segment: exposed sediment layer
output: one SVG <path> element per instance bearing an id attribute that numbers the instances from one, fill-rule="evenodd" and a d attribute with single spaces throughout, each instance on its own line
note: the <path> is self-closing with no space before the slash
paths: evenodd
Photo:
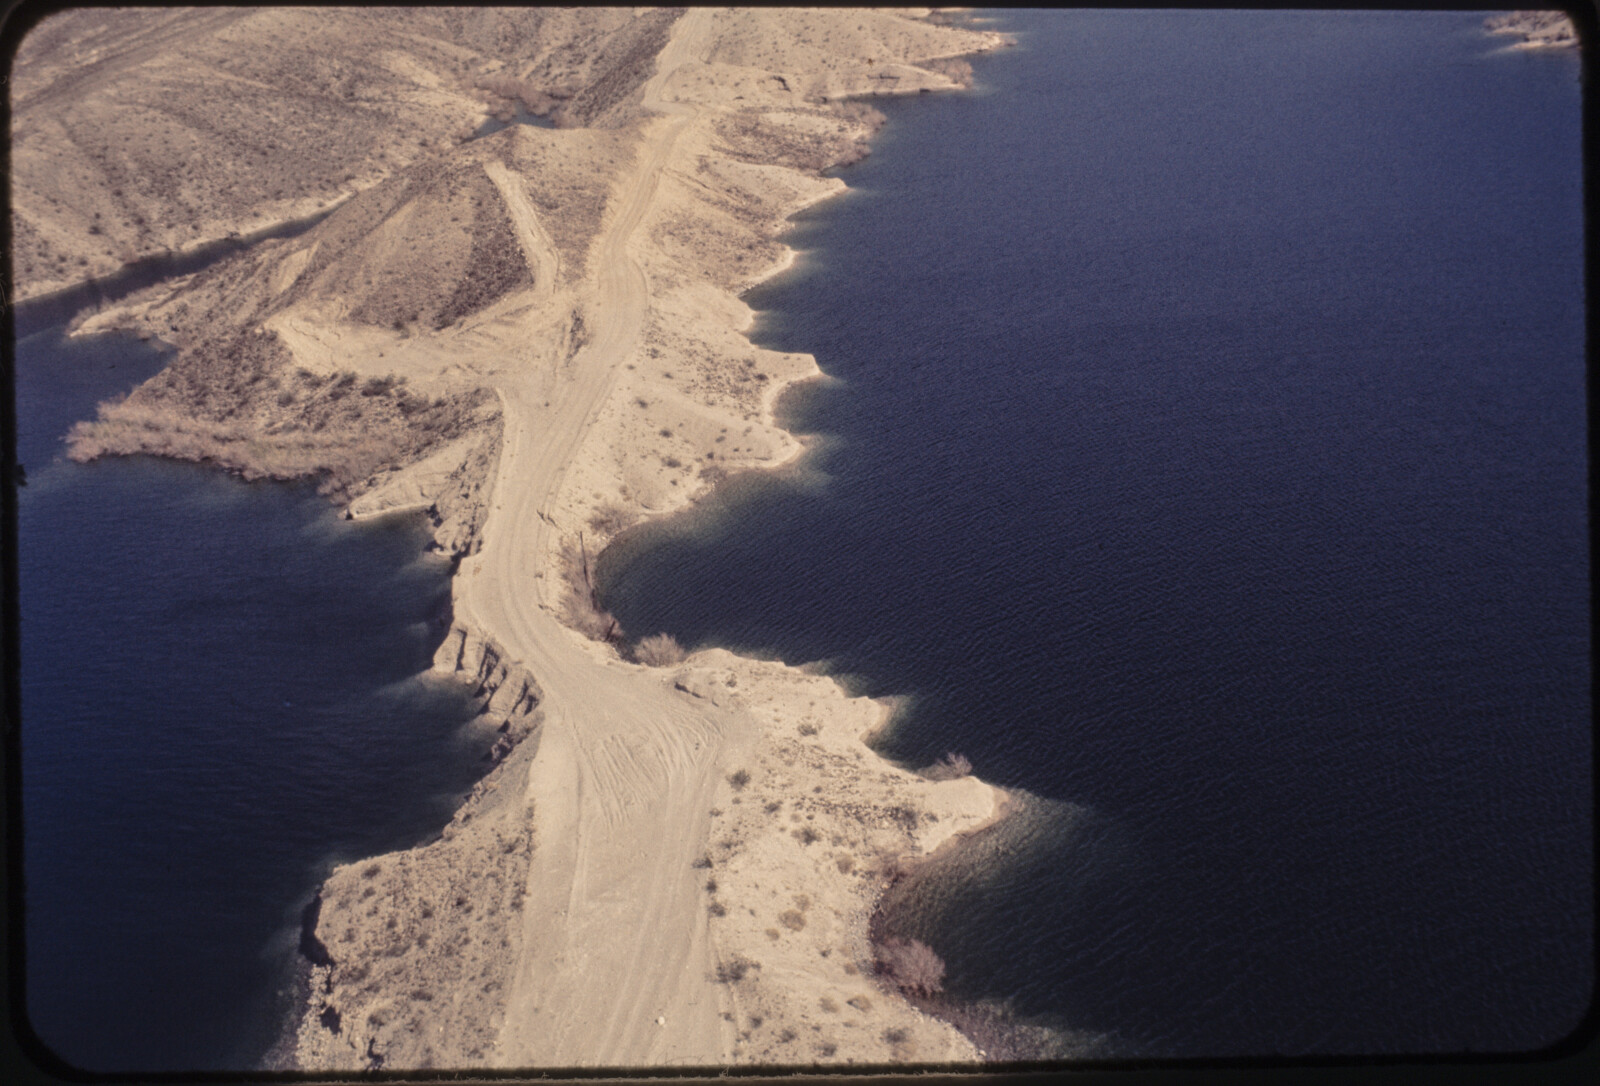
<path id="1" fill-rule="evenodd" d="M 876 970 L 867 926 L 874 898 L 903 863 L 994 817 L 998 792 L 974 777 L 932 781 L 881 760 L 863 741 L 888 712 L 821 675 L 711 649 L 654 669 L 620 655 L 593 604 L 589 568 L 604 541 L 636 521 L 686 507 L 728 473 L 789 463 L 803 451 L 771 413 L 780 389 L 819 373 L 811 356 L 756 349 L 744 336 L 754 316 L 736 293 L 790 262 L 778 238 L 790 213 L 845 188 L 821 170 L 861 155 L 879 119 L 860 97 L 960 88 L 970 73 L 959 56 L 1002 45 L 1001 36 L 947 25 L 918 12 L 691 9 L 547 22 L 529 55 L 590 58 L 566 93 L 568 128 L 519 127 L 408 159 L 301 236 L 264 244 L 205 273 L 153 289 L 83 323 L 82 331 L 127 327 L 177 344 L 170 370 L 73 435 L 76 455 L 144 450 L 210 460 L 249 474 L 320 474 L 353 515 L 426 510 L 441 546 L 457 556 L 452 627 L 435 667 L 475 682 L 508 742 L 438 841 L 338 868 L 324 884 L 314 935 L 326 950 L 297 1039 L 295 1062 L 308 1069 L 948 1062 L 979 1056 L 958 1030 L 913 1008 Z M 434 420 L 428 441 L 365 440 L 393 420 Z M 500 94 L 539 67 L 508 62 Z"/>

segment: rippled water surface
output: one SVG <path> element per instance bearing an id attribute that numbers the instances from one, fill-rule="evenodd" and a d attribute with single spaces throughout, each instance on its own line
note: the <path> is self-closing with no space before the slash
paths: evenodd
<path id="1" fill-rule="evenodd" d="M 1520 1050 L 1551 1044 L 1575 1026 L 1592 989 L 1591 774 L 1578 58 L 1506 49 L 1474 13 L 1027 12 L 998 15 L 1019 46 L 978 60 L 974 91 L 877 103 L 891 117 L 868 160 L 844 172 L 853 192 L 801 216 L 798 268 L 752 295 L 767 346 L 812 352 L 837 382 L 789 397 L 791 425 L 822 436 L 803 481 L 733 487 L 714 513 L 635 540 L 604 558 L 607 601 L 629 630 L 832 663 L 870 694 L 910 694 L 911 707 L 886 752 L 916 765 L 963 750 L 984 777 L 1087 812 L 1043 853 L 929 906 L 914 923 L 949 961 L 951 987 L 972 998 L 1007 1000 L 1020 1017 L 1109 1037 L 1116 1052 L 1181 1056 Z"/>

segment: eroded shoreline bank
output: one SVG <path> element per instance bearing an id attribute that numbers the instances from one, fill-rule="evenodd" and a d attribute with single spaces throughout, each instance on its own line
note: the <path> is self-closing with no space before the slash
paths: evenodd
<path id="1" fill-rule="evenodd" d="M 187 280 L 160 285 L 82 323 L 85 330 L 124 327 L 175 339 L 181 353 L 163 375 L 74 434 L 76 456 L 151 450 L 279 478 L 317 472 L 354 517 L 426 511 L 439 548 L 457 560 L 452 623 L 434 670 L 471 681 L 501 736 L 493 765 L 435 842 L 337 868 L 323 884 L 311 992 L 292 1062 L 305 1069 L 944 1062 L 977 1058 L 966 1039 L 879 986 L 867 922 L 878 883 L 904 861 L 993 816 L 997 793 L 973 777 L 934 782 L 880 760 L 862 741 L 886 712 L 819 675 L 709 649 L 656 669 L 619 659 L 593 606 L 588 562 L 617 529 L 689 507 L 727 474 L 794 463 L 803 445 L 775 424 L 780 391 L 820 373 L 812 356 L 756 349 L 745 337 L 754 315 L 735 293 L 786 268 L 794 255 L 777 240 L 793 212 L 845 189 L 820 170 L 861 154 L 877 123 L 870 109 L 842 99 L 960 87 L 966 76 L 957 55 L 1000 46 L 1002 38 L 900 13 L 697 11 L 638 26 L 621 58 L 654 56 L 654 73 L 614 101 L 611 127 L 503 130 L 375 184 L 303 236 L 269 244 Z M 390 272 L 395 255 L 422 247 L 434 267 Z M 440 288 L 465 266 L 468 278 L 447 297 Z M 433 428 L 428 442 L 413 443 L 417 419 Z M 217 327 L 239 329 L 218 352 Z"/>

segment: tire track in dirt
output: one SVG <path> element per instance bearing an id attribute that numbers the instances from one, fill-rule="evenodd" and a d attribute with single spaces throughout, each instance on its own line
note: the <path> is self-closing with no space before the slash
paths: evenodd
<path id="1" fill-rule="evenodd" d="M 739 721 L 672 690 L 661 674 L 623 663 L 564 627 L 555 616 L 561 587 L 537 576 L 561 541 L 546 517 L 619 368 L 641 338 L 651 301 L 648 281 L 629 249 L 680 134 L 695 117 L 693 108 L 661 101 L 659 88 L 675 67 L 700 51 L 710 12 L 695 11 L 681 18 L 644 94 L 646 104 L 668 115 L 644 121 L 637 163 L 616 194 L 615 211 L 597 247 L 596 275 L 578 297 L 591 338 L 555 380 L 525 372 L 504 372 L 500 385 L 505 443 L 482 549 L 464 573 L 460 603 L 466 620 L 489 633 L 541 680 L 547 722 L 525 797 L 539 814 L 541 847 L 529 867 L 521 959 L 514 970 L 497 1056 L 501 1066 L 643 1065 L 658 1060 L 715 1064 L 726 1054 L 692 862 L 704 847 L 720 752 Z M 486 167 L 511 210 L 525 252 L 553 283 L 553 250 L 512 174 Z M 656 1024 L 670 1006 L 675 1020 L 669 1031 Z"/>

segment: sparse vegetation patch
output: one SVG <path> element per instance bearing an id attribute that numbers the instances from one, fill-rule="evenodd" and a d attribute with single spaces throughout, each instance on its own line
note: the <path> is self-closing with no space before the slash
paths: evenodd
<path id="1" fill-rule="evenodd" d="M 687 654 L 683 647 L 670 634 L 660 633 L 641 640 L 634 650 L 634 655 L 638 662 L 655 667 L 672 665 L 683 661 Z"/>

